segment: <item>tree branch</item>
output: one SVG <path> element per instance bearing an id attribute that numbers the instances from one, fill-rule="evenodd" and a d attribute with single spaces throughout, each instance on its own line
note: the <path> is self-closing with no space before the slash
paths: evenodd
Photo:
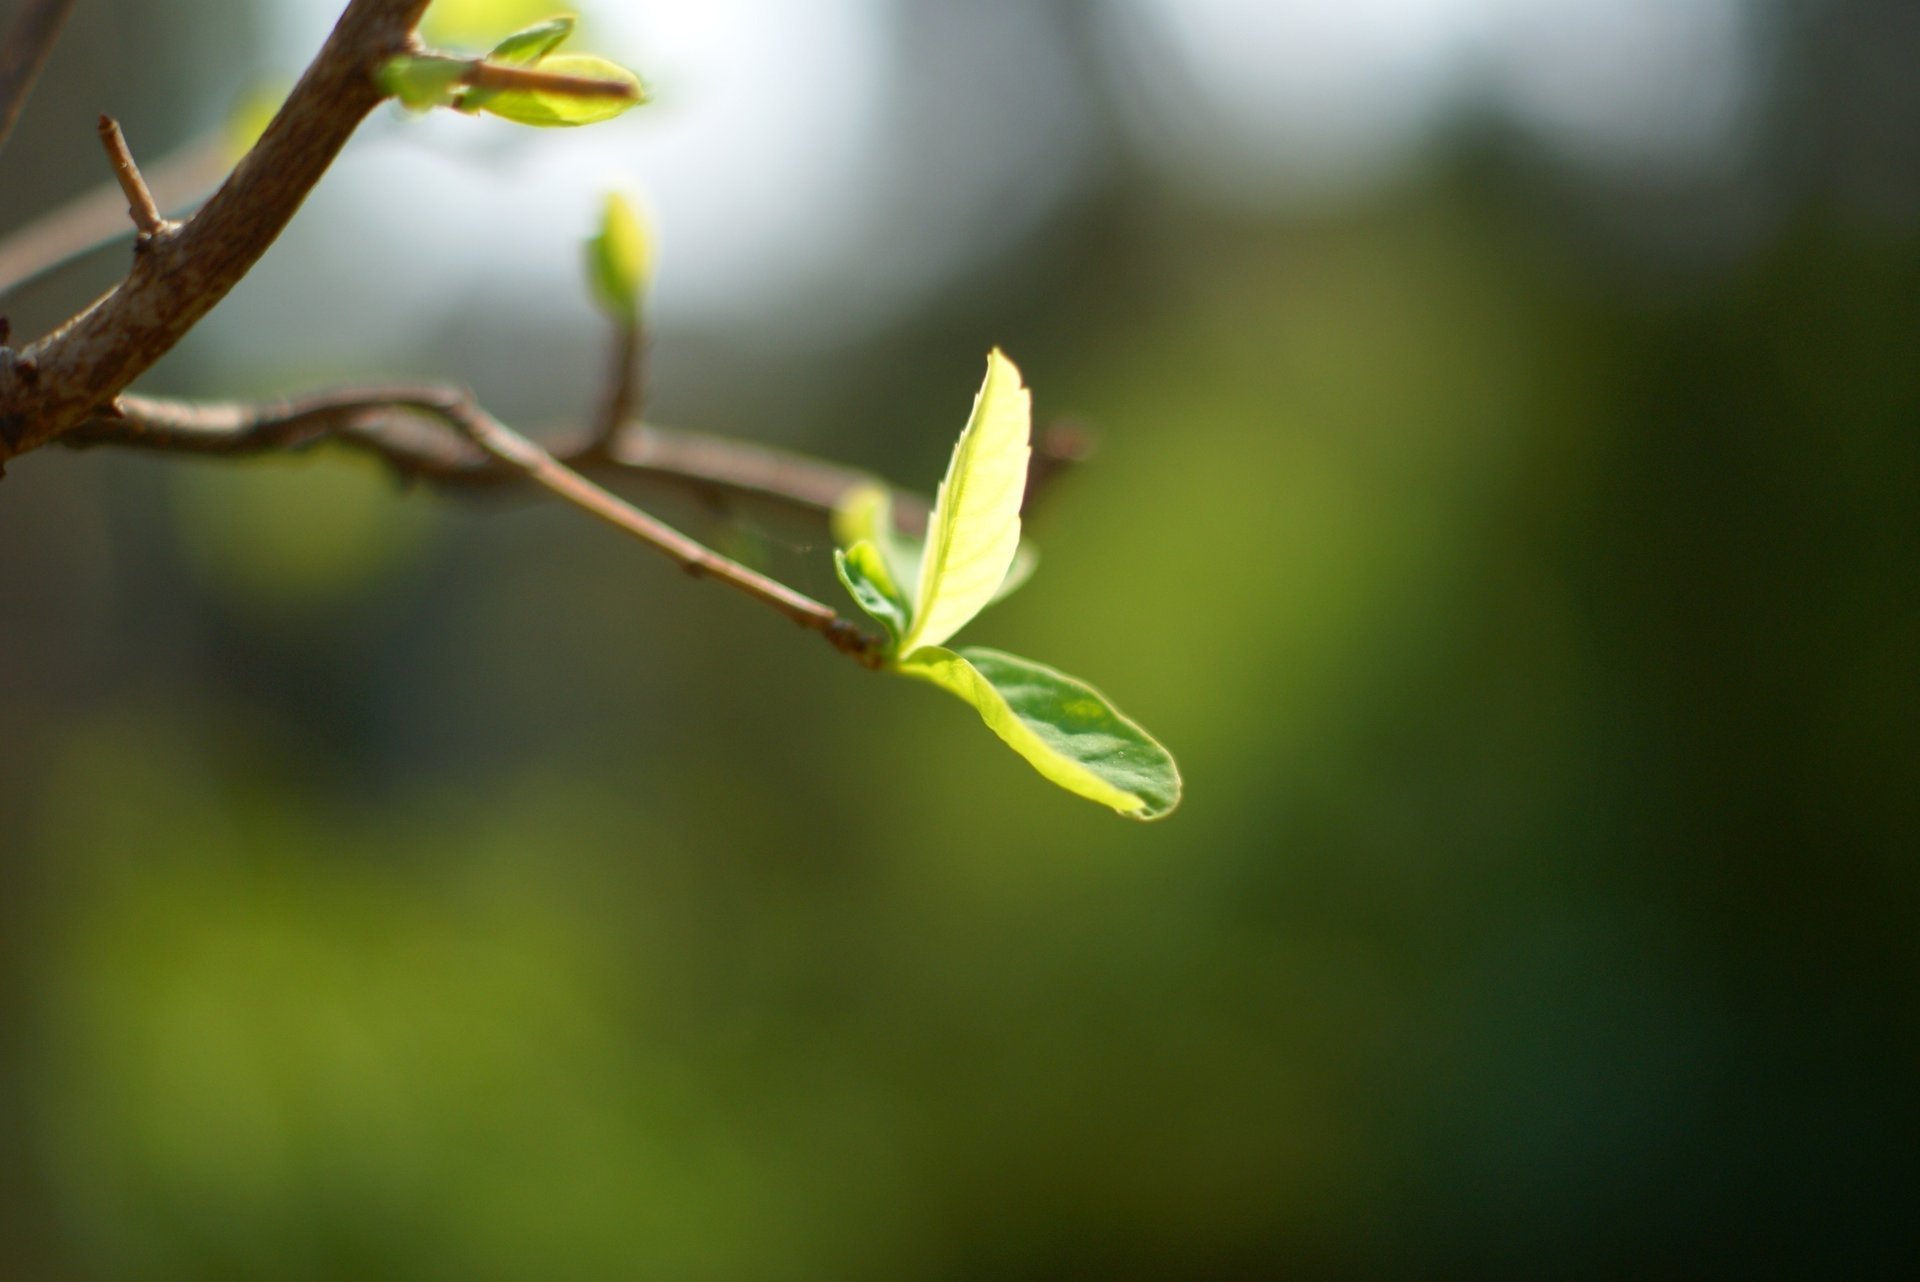
<path id="1" fill-rule="evenodd" d="M 131 271 L 119 285 L 87 310 L 0 367 L 0 463 L 56 438 L 112 398 L 174 345 L 248 272 L 281 232 L 363 119 L 384 97 L 374 78 L 384 60 L 411 47 L 413 28 L 429 0 L 350 0 L 336 27 L 259 141 L 205 205 L 182 226 L 140 241 Z"/>
<path id="2" fill-rule="evenodd" d="M 874 669 L 883 662 L 882 643 L 825 605 L 717 553 L 654 518 L 557 461 L 551 454 L 492 418 L 468 397 L 444 404 L 418 407 L 441 415 L 487 453 L 568 502 L 662 552 L 695 577 L 711 577 L 773 609 L 799 625 L 819 633 L 839 651 Z"/>
<path id="3" fill-rule="evenodd" d="M 61 440 L 73 448 L 111 447 L 151 452 L 237 458 L 303 450 L 330 441 L 380 458 L 404 482 L 425 482 L 450 491 L 495 489 L 522 481 L 524 473 L 436 425 L 442 416 L 413 407 L 460 401 L 466 393 L 441 385 L 341 388 L 301 397 L 255 403 L 183 401 L 127 394 L 117 398 L 112 412 L 83 421 Z M 810 519 L 827 516 L 850 490 L 878 479 L 868 471 L 721 436 L 629 421 L 609 443 L 596 432 L 556 444 L 551 453 L 569 468 L 607 478 L 651 483 L 705 502 L 758 501 Z M 1086 429 L 1059 423 L 1042 432 L 1034 446 L 1024 510 L 1030 516 L 1053 483 L 1090 453 Z M 924 495 L 895 489 L 894 511 L 902 533 L 922 534 L 931 505 Z"/>
<path id="4" fill-rule="evenodd" d="M 0 46 L 0 149 L 4 146 L 73 6 L 74 0 L 25 0 Z"/>

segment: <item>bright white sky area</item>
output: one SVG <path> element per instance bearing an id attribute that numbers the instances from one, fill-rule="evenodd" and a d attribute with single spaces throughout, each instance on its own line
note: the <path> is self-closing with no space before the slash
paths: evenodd
<path id="1" fill-rule="evenodd" d="M 1090 60 L 1120 101 L 1130 144 L 1197 199 L 1261 208 L 1341 201 L 1401 178 L 1452 111 L 1493 108 L 1574 164 L 1675 170 L 1736 146 L 1752 111 L 1761 7 L 1757 0 L 1115 0 L 1095 10 L 1092 50 L 1038 0 L 927 7 L 903 0 L 581 0 L 577 47 L 634 65 L 657 90 L 657 101 L 612 123 L 576 131 L 535 131 L 447 114 L 377 120 L 313 199 L 326 213 L 298 221 L 285 247 L 225 315 L 224 338 L 241 343 L 262 312 L 312 292 L 393 300 L 336 340 L 344 359 L 419 324 L 408 297 L 427 301 L 455 286 L 497 289 L 520 309 L 546 290 L 554 317 L 579 315 L 578 252 L 601 191 L 612 182 L 637 190 L 653 212 L 661 254 L 654 313 L 660 324 L 788 334 L 801 344 L 839 342 L 898 317 L 925 294 L 1024 234 L 1074 191 L 1101 144 L 1085 96 L 1071 91 Z M 269 23 L 272 58 L 291 72 L 319 45 L 340 0 L 286 0 Z"/>

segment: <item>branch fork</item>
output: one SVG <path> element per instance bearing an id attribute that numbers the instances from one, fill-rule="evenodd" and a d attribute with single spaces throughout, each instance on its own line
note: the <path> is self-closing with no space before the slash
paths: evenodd
<path id="1" fill-rule="evenodd" d="M 836 649 L 869 667 L 882 666 L 884 643 L 823 604 L 713 551 L 586 477 L 582 469 L 669 482 L 698 493 L 755 496 L 819 515 L 871 477 L 858 471 L 761 448 L 636 423 L 647 338 L 638 318 L 618 319 L 606 393 L 585 439 L 559 456 L 501 423 L 464 390 L 443 387 L 351 388 L 296 400 L 252 405 L 174 402 L 125 392 L 125 388 L 176 343 L 246 274 L 277 237 L 358 126 L 386 96 L 379 73 L 393 58 L 422 56 L 413 30 L 429 0 L 350 0 L 331 35 L 259 140 L 196 214 L 180 222 L 167 220 L 117 121 L 101 115 L 97 131 L 137 234 L 132 266 L 116 288 L 22 351 L 5 346 L 11 330 L 0 317 L 0 476 L 8 460 L 57 440 L 74 447 L 107 445 L 182 453 L 247 455 L 335 441 L 381 456 L 401 478 L 467 486 L 529 482 L 659 550 L 692 575 L 722 582 L 825 638 Z M 0 54 L 0 144 L 3 140 L 72 0 L 27 0 Z M 481 61 L 471 60 L 461 82 L 477 89 L 632 98 L 633 85 Z M 901 509 L 924 520 L 926 504 L 908 500 Z"/>

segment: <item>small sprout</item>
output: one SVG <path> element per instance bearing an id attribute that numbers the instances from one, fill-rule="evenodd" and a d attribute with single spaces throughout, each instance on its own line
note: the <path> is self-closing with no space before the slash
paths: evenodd
<path id="1" fill-rule="evenodd" d="M 647 227 L 630 200 L 618 192 L 609 192 L 604 201 L 599 229 L 586 243 L 586 264 L 589 281 L 596 300 L 609 317 L 624 325 L 634 326 L 639 323 L 646 293 L 652 278 L 653 246 Z"/>
<path id="2" fill-rule="evenodd" d="M 511 65 L 528 65 L 537 63 L 551 53 L 572 34 L 577 19 L 571 14 L 563 14 L 517 31 L 497 43 L 487 56 L 488 61 Z"/>
<path id="3" fill-rule="evenodd" d="M 1029 660 L 983 648 L 946 649 L 945 642 L 984 608 L 1025 581 L 1036 558 L 1020 538 L 1020 508 L 1030 451 L 1030 398 L 1013 363 L 996 350 L 937 497 L 917 566 L 910 564 L 913 549 L 893 531 L 889 500 L 883 487 L 861 486 L 848 495 L 834 515 L 835 538 L 848 546 L 836 554 L 836 570 L 857 605 L 886 629 L 885 668 L 943 688 L 974 707 L 988 727 L 1048 780 L 1131 819 L 1152 820 L 1170 813 L 1179 803 L 1182 786 L 1177 766 L 1167 750 L 1090 685 Z"/>
<path id="4" fill-rule="evenodd" d="M 399 54 L 384 63 L 378 73 L 379 87 L 409 110 L 423 113 L 437 106 L 451 105 L 459 95 L 462 80 L 469 72 L 471 64 L 466 60 L 434 55 L 415 56 Z"/>
<path id="5" fill-rule="evenodd" d="M 554 53 L 574 32 L 576 18 L 560 15 L 523 28 L 499 41 L 484 58 L 434 52 L 397 56 L 383 64 L 377 76 L 382 89 L 411 110 L 422 111 L 445 105 L 469 115 L 483 110 L 517 123 L 540 127 L 580 126 L 610 119 L 647 99 L 645 87 L 633 72 L 609 60 L 591 55 Z"/>
<path id="6" fill-rule="evenodd" d="M 560 15 L 516 32 L 497 43 L 484 60 L 496 66 L 534 66 L 552 53 L 572 34 L 577 20 L 571 15 Z M 480 110 L 497 91 L 475 88 L 463 95 L 456 106 L 460 111 L 470 114 Z"/>

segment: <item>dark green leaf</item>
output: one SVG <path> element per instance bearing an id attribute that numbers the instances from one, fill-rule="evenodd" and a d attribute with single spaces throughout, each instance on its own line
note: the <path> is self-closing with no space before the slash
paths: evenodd
<path id="1" fill-rule="evenodd" d="M 991 730 L 1051 781 L 1076 794 L 1108 806 L 1125 817 L 1141 820 L 1161 819 L 1180 803 L 1182 785 L 1177 766 L 1168 751 L 1088 684 L 1030 660 L 979 647 L 957 652 L 938 647 L 921 647 L 896 665 L 896 670 L 948 690 L 973 706 Z"/>

